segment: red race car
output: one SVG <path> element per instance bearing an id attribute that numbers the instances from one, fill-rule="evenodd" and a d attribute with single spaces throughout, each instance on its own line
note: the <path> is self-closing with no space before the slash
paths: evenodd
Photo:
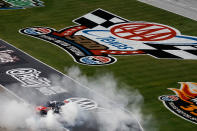
<path id="1" fill-rule="evenodd" d="M 98 104 L 94 101 L 90 99 L 86 98 L 70 98 L 68 99 L 67 99 L 63 101 L 48 101 L 46 105 L 42 106 L 40 106 L 36 107 L 36 109 L 40 114 L 42 116 L 47 115 L 47 113 L 49 110 L 53 110 L 54 113 L 60 113 L 61 111 L 61 107 L 69 103 L 73 102 L 77 104 L 78 106 L 84 110 L 91 110 L 96 109 L 98 108 Z"/>

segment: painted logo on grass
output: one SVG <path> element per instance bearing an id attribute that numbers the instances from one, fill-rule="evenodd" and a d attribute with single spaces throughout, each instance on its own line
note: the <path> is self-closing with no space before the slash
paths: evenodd
<path id="1" fill-rule="evenodd" d="M 43 6 L 43 2 L 39 0 L 0 0 L 0 9 L 23 9 L 33 7 L 39 7 Z"/>
<path id="2" fill-rule="evenodd" d="M 116 36 L 121 38 L 130 40 L 139 41 L 156 41 L 167 40 L 176 36 L 176 31 L 169 27 L 162 25 L 155 24 L 149 23 L 129 23 L 127 24 L 123 24 L 116 26 L 111 29 L 111 33 Z"/>
<path id="3" fill-rule="evenodd" d="M 169 59 L 186 59 L 197 60 L 197 37 L 191 36 L 182 35 L 178 30 L 172 27 L 166 25 L 150 22 L 134 21 L 130 21 L 113 14 L 101 9 L 96 10 L 78 18 L 72 21 L 78 25 L 66 28 L 59 31 L 48 27 L 30 27 L 20 30 L 21 33 L 37 38 L 47 41 L 58 46 L 69 53 L 77 63 L 89 65 L 103 65 L 115 63 L 118 60 L 113 56 L 118 55 L 137 55 L 146 54 L 160 59 L 164 58 Z"/>
<path id="4" fill-rule="evenodd" d="M 164 105 L 172 112 L 178 116 L 189 121 L 194 123 L 197 124 L 197 83 L 187 82 L 181 82 L 181 87 L 180 89 L 172 88 L 168 89 L 171 90 L 177 94 L 175 95 L 164 95 L 159 97 L 160 100 L 163 101 Z"/>

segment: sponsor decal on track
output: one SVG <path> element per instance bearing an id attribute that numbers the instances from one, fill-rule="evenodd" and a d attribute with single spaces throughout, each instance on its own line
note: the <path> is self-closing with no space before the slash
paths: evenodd
<path id="1" fill-rule="evenodd" d="M 184 119 L 194 123 L 197 124 L 197 83 L 189 82 L 180 82 L 181 86 L 181 88 L 180 89 L 172 88 L 168 89 L 171 90 L 177 94 L 175 95 L 164 95 L 159 97 L 159 100 L 161 100 L 165 106 L 167 108 L 172 112 L 178 116 Z"/>
<path id="2" fill-rule="evenodd" d="M 26 61 L 20 57 L 18 56 L 17 55 L 14 51 L 6 48 L 6 46 L 0 45 L 0 66 L 9 66 L 15 64 L 15 65 L 19 64 L 23 64 L 27 62 Z"/>
<path id="3" fill-rule="evenodd" d="M 42 77 L 40 77 L 41 72 L 36 70 L 37 69 L 29 68 L 16 68 L 18 69 L 14 69 L 6 71 L 6 74 L 11 76 L 21 83 L 22 88 L 23 87 L 32 88 L 38 89 L 37 90 L 44 95 L 52 95 L 54 94 L 67 92 L 66 90 L 58 86 L 53 86 L 51 85 L 51 81 L 46 78 Z"/>
<path id="4" fill-rule="evenodd" d="M 84 110 L 91 110 L 98 109 L 99 108 L 97 103 L 93 100 L 86 98 L 79 98 L 75 97 L 77 98 L 73 98 L 65 99 L 67 100 L 63 102 L 68 103 L 72 102 L 78 104 L 76 105 L 80 105 L 78 106 Z"/>
<path id="5" fill-rule="evenodd" d="M 3 9 L 22 9 L 34 7 L 39 7 L 43 6 L 43 2 L 39 0 L 0 0 L 0 10 Z"/>
<path id="6" fill-rule="evenodd" d="M 24 34 L 43 40 L 47 41 L 58 46 L 69 53 L 77 63 L 88 65 L 105 65 L 114 63 L 118 60 L 113 55 L 137 55 L 146 54 L 160 59 L 164 58 L 169 59 L 186 59 L 197 60 L 197 37 L 191 36 L 182 35 L 178 30 L 172 27 L 166 25 L 150 22 L 134 21 L 130 21 L 125 19 L 106 11 L 101 9 L 96 10 L 78 18 L 72 21 L 79 25 L 77 25 L 63 29 L 59 31 L 48 27 L 30 27 L 20 30 L 20 33 Z"/>

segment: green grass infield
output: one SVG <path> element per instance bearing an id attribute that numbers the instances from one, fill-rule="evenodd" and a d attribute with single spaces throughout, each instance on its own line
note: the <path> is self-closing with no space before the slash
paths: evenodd
<path id="1" fill-rule="evenodd" d="M 50 27 L 58 30 L 73 25 L 72 20 L 98 8 L 101 8 L 132 21 L 143 21 L 160 23 L 171 26 L 179 30 L 182 34 L 186 35 L 197 36 L 197 22 L 152 6 L 141 3 L 135 0 L 43 0 L 45 5 L 44 7 L 40 7 L 17 10 L 0 10 L 0 38 L 21 49 L 36 58 L 64 73 L 64 67 L 79 66 L 83 73 L 91 77 L 97 73 L 103 74 L 107 72 L 113 73 L 116 79 L 120 82 L 125 83 L 131 87 L 138 89 L 141 94 L 143 95 L 144 99 L 143 114 L 153 114 L 157 127 L 159 131 L 185 131 L 186 129 L 189 131 L 194 131 L 197 127 L 197 125 L 187 121 L 175 115 L 165 108 L 162 102 L 158 100 L 158 97 L 162 95 L 174 95 L 174 93 L 166 88 L 179 88 L 180 85 L 176 82 L 184 82 L 188 81 L 197 82 L 197 60 L 179 60 L 157 59 L 147 55 L 125 56 L 115 56 L 118 60 L 116 63 L 105 66 L 88 66 L 75 63 L 69 54 L 57 47 L 47 42 L 18 33 L 18 30 L 26 27 L 39 26 Z"/>

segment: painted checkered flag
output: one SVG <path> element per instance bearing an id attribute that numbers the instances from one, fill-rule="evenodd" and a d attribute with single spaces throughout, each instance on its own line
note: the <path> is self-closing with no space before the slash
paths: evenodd
<path id="1" fill-rule="evenodd" d="M 129 22 L 128 20 L 124 19 L 113 14 L 101 9 L 98 9 L 81 17 L 74 20 L 73 22 L 77 23 L 78 24 L 83 25 L 89 28 L 94 28 L 98 26 L 105 27 L 103 28 L 107 28 L 113 25 L 120 23 Z"/>
<path id="2" fill-rule="evenodd" d="M 172 58 L 177 59 L 195 59 L 196 61 L 197 57 L 197 46 L 191 45 L 170 45 L 160 44 L 156 44 L 144 43 L 149 46 L 150 46 L 155 49 L 148 49 L 142 50 L 147 54 L 149 54 L 155 57 L 160 58 L 166 58 L 170 59 L 168 58 L 174 59 Z"/>

